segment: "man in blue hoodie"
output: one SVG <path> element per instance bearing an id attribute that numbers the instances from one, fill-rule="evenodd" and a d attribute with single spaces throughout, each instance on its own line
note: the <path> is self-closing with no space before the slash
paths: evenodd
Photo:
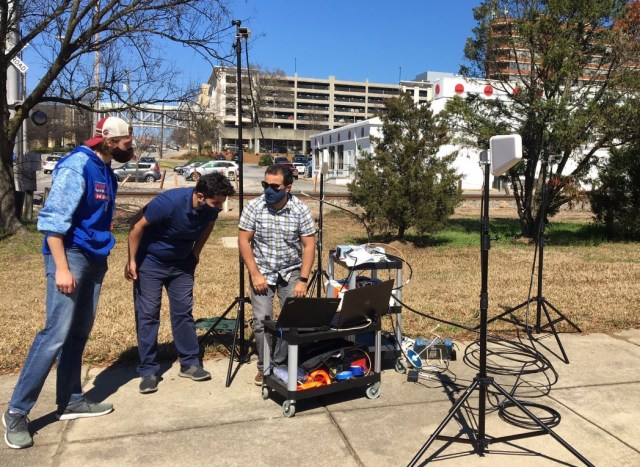
<path id="1" fill-rule="evenodd" d="M 92 328 L 102 282 L 107 270 L 107 257 L 115 242 L 111 231 L 117 182 L 111 168 L 111 161 L 126 162 L 133 156 L 131 131 L 127 122 L 117 117 L 106 117 L 97 122 L 95 135 L 58 162 L 54 170 L 51 191 L 44 208 L 38 214 L 37 229 L 44 234 L 43 246 L 44 262 L 47 281 L 45 328 L 37 334 L 30 349 L 7 410 L 3 416 L 3 423 L 6 428 L 5 441 L 9 447 L 17 449 L 29 447 L 34 443 L 29 429 L 27 416 L 35 404 L 53 364 L 57 360 L 56 402 L 58 407 L 57 419 L 64 420 L 105 415 L 113 410 L 112 404 L 93 403 L 83 395 L 81 381 L 82 354 Z"/>

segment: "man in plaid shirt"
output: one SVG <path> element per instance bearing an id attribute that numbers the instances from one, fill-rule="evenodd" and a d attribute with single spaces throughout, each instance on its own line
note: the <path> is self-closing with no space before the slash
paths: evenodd
<path id="1" fill-rule="evenodd" d="M 239 231 L 238 240 L 239 250 L 250 276 L 251 284 L 250 292 L 253 311 L 253 325 L 258 354 L 258 373 L 254 381 L 256 385 L 262 385 L 263 377 L 264 326 L 261 320 L 273 315 L 273 305 L 274 293 L 278 294 L 281 307 L 287 297 L 304 297 L 315 254 L 315 224 L 309 208 L 290 193 L 293 181 L 292 169 L 282 165 L 272 165 L 266 169 L 263 185 L 264 194 L 248 203 L 243 210 L 239 223 Z M 274 359 L 277 363 L 285 361 L 287 347 L 283 343 Z"/>

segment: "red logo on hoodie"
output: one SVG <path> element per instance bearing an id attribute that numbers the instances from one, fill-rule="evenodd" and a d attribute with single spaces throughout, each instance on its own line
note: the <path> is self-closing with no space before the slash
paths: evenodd
<path id="1" fill-rule="evenodd" d="M 107 193 L 106 184 L 101 182 L 95 182 L 94 185 L 94 199 L 104 201 L 108 199 Z"/>

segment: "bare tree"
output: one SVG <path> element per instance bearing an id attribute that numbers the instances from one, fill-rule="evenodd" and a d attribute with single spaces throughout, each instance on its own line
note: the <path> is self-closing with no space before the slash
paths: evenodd
<path id="1" fill-rule="evenodd" d="M 46 102 L 56 102 L 94 111 L 98 101 L 107 101 L 122 108 L 134 108 L 148 104 L 181 101 L 181 88 L 178 84 L 179 74 L 165 50 L 169 44 L 178 44 L 195 51 L 212 65 L 221 58 L 217 50 L 227 50 L 233 33 L 229 19 L 226 0 L 132 0 L 125 2 L 113 0 L 3 0 L 0 16 L 0 88 L 7 91 L 7 70 L 27 45 L 37 53 L 47 70 L 29 94 L 25 95 L 18 109 L 14 109 L 5 92 L 0 100 L 0 153 L 3 161 L 0 167 L 0 228 L 13 232 L 22 227 L 15 215 L 13 194 L 14 188 L 12 150 L 22 124 L 36 105 Z"/>
<path id="2" fill-rule="evenodd" d="M 273 117 L 277 112 L 278 107 L 292 108 L 293 92 L 284 82 L 285 78 L 285 73 L 280 69 L 269 70 L 259 65 L 250 66 L 250 79 L 243 80 L 243 96 L 252 96 L 246 98 L 243 104 L 243 110 L 247 111 L 251 114 L 252 128 L 252 138 L 254 141 L 254 148 L 255 152 L 259 152 L 260 148 L 258 143 L 261 133 L 261 128 L 274 125 L 273 122 L 267 125 L 266 120 Z"/>

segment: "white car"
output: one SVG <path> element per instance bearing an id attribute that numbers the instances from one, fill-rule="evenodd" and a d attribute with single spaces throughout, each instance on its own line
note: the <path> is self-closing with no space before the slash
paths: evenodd
<path id="1" fill-rule="evenodd" d="M 231 180 L 235 180 L 238 173 L 239 167 L 235 162 L 229 161 L 221 161 L 217 160 L 208 162 L 194 169 L 186 170 L 182 173 L 186 180 L 194 180 L 194 175 L 197 170 L 200 176 L 216 172 L 221 173 Z"/>
<path id="2" fill-rule="evenodd" d="M 305 163 L 293 162 L 293 165 L 297 170 L 300 175 L 301 173 L 303 177 L 306 176 L 307 168 L 307 164 Z"/>
<path id="3" fill-rule="evenodd" d="M 52 173 L 57 163 L 63 156 L 62 154 L 52 154 L 48 156 L 47 156 L 43 164 L 42 163 L 42 167 L 44 174 L 48 174 Z"/>

